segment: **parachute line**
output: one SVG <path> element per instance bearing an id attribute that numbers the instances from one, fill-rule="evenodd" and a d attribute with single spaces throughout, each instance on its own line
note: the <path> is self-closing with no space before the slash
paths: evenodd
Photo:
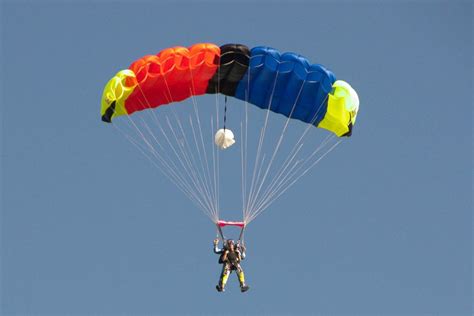
<path id="1" fill-rule="evenodd" d="M 255 199 L 257 198 L 260 191 L 264 183 L 272 164 L 282 142 L 290 120 L 295 108 L 300 96 L 306 81 L 303 81 L 303 82 L 296 97 L 296 99 L 293 105 L 290 113 L 286 121 L 282 132 L 281 133 L 280 137 L 267 167 L 263 178 L 256 193 L 255 194 L 255 198 L 251 201 L 251 205 L 252 209 L 254 207 Z M 268 109 L 267 108 L 267 113 L 270 112 L 270 105 Z M 270 104 L 272 99 L 273 98 L 270 98 Z M 272 95 L 273 97 L 273 92 Z"/>
<path id="2" fill-rule="evenodd" d="M 218 214 L 217 193 L 215 189 L 215 184 L 214 186 L 214 190 L 212 190 L 213 183 L 211 179 L 211 175 L 210 172 L 208 159 L 207 155 L 207 151 L 204 144 L 203 136 L 202 131 L 201 124 L 195 98 L 193 96 L 193 104 L 196 120 L 198 124 L 200 138 L 202 149 L 202 151 L 204 154 L 205 163 L 207 175 L 206 181 L 210 191 L 211 191 L 214 205 L 214 214 L 217 220 L 219 218 Z M 193 134 L 195 135 L 194 131 L 194 127 L 192 123 L 192 120 L 190 119 L 191 124 L 193 127 Z M 201 153 L 198 147 L 198 153 L 199 157 L 201 157 Z M 204 168 L 203 163 L 201 158 L 201 163 L 204 173 Z M 196 143 L 197 145 L 197 140 Z"/>
<path id="3" fill-rule="evenodd" d="M 284 175 L 286 170 L 291 164 L 303 146 L 302 140 L 310 129 L 313 128 L 313 125 L 322 106 L 327 98 L 327 96 L 319 106 L 311 121 L 311 125 L 308 125 L 296 143 L 286 159 L 282 166 L 266 189 L 262 196 L 260 200 L 264 200 L 266 196 L 270 195 L 272 190 L 279 182 L 280 178 Z M 320 144 L 326 144 L 326 142 L 331 135 L 328 135 L 324 141 Z M 288 171 L 291 172 L 295 166 L 295 165 Z M 322 147 L 320 145 L 318 148 Z"/>
<path id="4" fill-rule="evenodd" d="M 181 183 L 185 181 L 179 180 L 174 180 L 172 176 L 162 168 L 142 150 L 134 141 L 129 138 L 131 137 L 127 137 L 128 139 L 132 141 L 132 142 L 147 158 L 151 160 L 152 164 L 156 167 L 167 176 L 171 181 L 175 183 L 180 190 L 193 202 L 195 203 L 197 207 L 203 211 L 208 217 L 209 215 L 208 208 L 204 205 L 202 201 L 199 197 L 195 195 L 193 190 L 189 188 L 185 185 Z"/>
<path id="5" fill-rule="evenodd" d="M 197 102 L 195 96 L 194 97 L 195 92 L 194 79 L 192 69 L 190 68 L 191 79 L 192 89 L 192 94 L 191 92 L 192 97 L 193 107 L 196 120 L 198 124 L 200 138 L 201 142 L 202 150 L 204 154 L 206 169 L 207 173 L 206 184 L 211 192 L 212 197 L 214 202 L 214 213 L 215 219 L 218 219 L 218 215 L 217 194 L 216 190 L 212 190 L 212 183 L 210 173 L 208 160 L 203 138 L 201 124 L 197 107 Z M 195 141 L 196 146 L 199 143 L 196 140 L 194 129 L 194 125 L 192 124 L 192 120 L 190 117 L 190 123 L 193 129 L 193 134 Z M 203 172 L 206 175 L 203 164 L 201 159 L 200 159 Z M 198 146 L 197 146 L 199 157 L 201 158 L 201 154 Z"/>
<path id="6" fill-rule="evenodd" d="M 163 162 L 163 158 L 155 151 L 153 147 L 146 139 L 143 134 L 141 135 L 144 143 L 148 150 L 157 160 L 162 162 L 163 168 L 156 164 L 154 160 L 150 156 L 146 154 L 146 149 L 142 148 L 143 145 L 141 145 L 132 137 L 125 132 L 120 129 L 117 125 L 113 124 L 125 137 L 128 140 L 143 154 L 161 171 L 174 183 L 182 190 L 185 195 L 189 197 L 191 201 L 195 203 L 205 214 L 209 216 L 207 208 L 199 198 L 200 197 L 195 196 L 186 184 L 185 181 L 179 181 L 180 176 L 173 172 L 172 168 L 168 168 L 167 164 Z M 133 125 L 138 132 L 140 130 L 134 121 L 130 120 L 130 125 Z"/>
<path id="7" fill-rule="evenodd" d="M 141 141 L 140 142 L 113 124 L 146 158 L 152 161 L 154 165 L 215 223 L 219 219 L 218 198 L 218 187 L 215 173 L 212 181 L 209 166 L 209 162 L 205 148 L 200 119 L 195 99 L 193 98 L 194 113 L 197 125 L 190 116 L 189 120 L 194 143 L 187 140 L 186 134 L 180 118 L 172 108 L 171 110 L 174 120 L 172 124 L 168 116 L 165 117 L 165 124 L 161 123 L 154 111 L 145 111 L 155 124 L 162 137 L 156 137 L 148 123 L 141 118 L 142 123 L 140 128 L 131 116 L 127 114 L 129 125 Z M 151 108 L 146 96 L 138 85 L 145 101 L 144 107 Z M 165 84 L 168 91 L 165 98 L 173 99 L 165 78 Z M 167 147 L 172 150 L 166 150 L 164 145 L 158 139 L 164 139 Z M 215 159 L 213 157 L 214 173 L 217 169 Z M 178 160 L 178 166 L 173 162 Z"/>
<path id="8" fill-rule="evenodd" d="M 325 152 L 305 169 L 302 173 L 297 173 L 300 175 L 296 176 L 287 186 L 286 184 L 289 180 L 281 185 L 279 189 L 281 189 L 279 193 L 275 196 L 268 200 L 264 201 L 260 207 L 258 207 L 247 222 L 248 223 L 254 219 L 264 211 L 271 204 L 283 194 L 290 188 L 302 177 L 317 164 L 339 144 L 343 140 L 339 140 L 334 144 Z M 330 136 L 333 138 L 335 136 Z"/>
<path id="9" fill-rule="evenodd" d="M 251 186 L 250 187 L 249 197 L 247 201 L 246 211 L 248 214 L 249 206 L 249 202 L 253 200 L 252 199 L 254 191 L 255 178 L 256 170 L 258 169 L 259 165 L 259 159 L 262 147 L 265 137 L 266 128 L 268 124 L 268 119 L 269 115 L 272 101 L 275 90 L 277 80 L 279 72 L 277 71 L 273 85 L 273 86 L 268 106 L 266 113 L 264 126 L 261 131 L 258 145 L 257 154 L 255 159 L 254 170 L 252 178 Z M 245 217 L 244 220 L 246 221 Z"/>

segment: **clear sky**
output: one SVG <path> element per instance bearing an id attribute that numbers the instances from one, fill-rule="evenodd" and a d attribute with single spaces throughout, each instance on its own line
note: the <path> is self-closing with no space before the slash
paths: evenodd
<path id="1" fill-rule="evenodd" d="M 169 314 L 328 315 L 472 315 L 472 134 L 473 5 L 471 1 L 320 1 L 237 1 L 135 1 L 8 1 L 1 3 L 1 181 L 1 315 L 165 315 Z M 237 43 L 272 46 L 281 51 L 295 51 L 330 68 L 340 78 L 350 82 L 358 92 L 362 103 L 353 136 L 342 144 L 250 225 L 247 232 L 248 258 L 243 264 L 251 291 L 240 294 L 235 275 L 230 278 L 226 294 L 214 291 L 220 268 L 210 246 L 216 230 L 207 218 L 109 125 L 100 122 L 99 105 L 103 86 L 118 70 L 126 68 L 133 60 L 175 45 L 188 46 L 198 42 Z M 240 165 L 228 181 L 240 182 Z M 223 201 L 234 198 L 236 193 L 228 190 L 222 194 Z"/>

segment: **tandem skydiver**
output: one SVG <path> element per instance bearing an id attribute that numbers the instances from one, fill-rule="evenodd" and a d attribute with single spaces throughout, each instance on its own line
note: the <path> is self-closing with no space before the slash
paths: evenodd
<path id="1" fill-rule="evenodd" d="M 219 263 L 223 265 L 222 271 L 220 276 L 219 283 L 216 287 L 217 291 L 223 292 L 229 276 L 232 271 L 236 269 L 240 285 L 241 292 L 246 292 L 249 288 L 249 286 L 245 284 L 245 279 L 243 270 L 240 264 L 241 261 L 245 259 L 245 247 L 239 243 L 235 245 L 234 241 L 230 239 L 224 242 L 224 247 L 221 249 L 219 249 L 218 244 L 219 240 L 215 238 L 214 243 L 214 253 L 220 254 Z"/>

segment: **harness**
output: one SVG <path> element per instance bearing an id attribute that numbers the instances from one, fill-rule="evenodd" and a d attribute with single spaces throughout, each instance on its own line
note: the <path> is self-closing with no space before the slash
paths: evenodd
<path id="1" fill-rule="evenodd" d="M 216 222 L 217 232 L 217 239 L 221 238 L 224 244 L 224 251 L 219 258 L 219 262 L 220 264 L 224 264 L 223 257 L 225 253 L 225 251 L 228 251 L 226 243 L 226 239 L 223 233 L 223 232 L 222 228 L 226 226 L 234 226 L 239 227 L 241 228 L 240 232 L 236 247 L 241 247 L 237 245 L 243 244 L 244 233 L 246 225 L 246 223 L 244 222 L 224 221 L 220 220 Z M 231 269 L 235 269 L 238 264 L 238 262 L 231 262 L 229 259 L 229 263 L 231 264 Z"/>

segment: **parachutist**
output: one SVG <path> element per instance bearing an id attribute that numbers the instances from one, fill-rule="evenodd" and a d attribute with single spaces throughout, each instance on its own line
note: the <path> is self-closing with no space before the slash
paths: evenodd
<path id="1" fill-rule="evenodd" d="M 239 243 L 235 244 L 233 240 L 230 239 L 225 242 L 223 247 L 221 250 L 218 246 L 219 239 L 214 239 L 214 253 L 220 254 L 219 263 L 223 265 L 222 271 L 220 276 L 219 283 L 216 287 L 217 291 L 223 292 L 229 276 L 231 272 L 235 270 L 238 276 L 241 292 L 245 292 L 250 288 L 245 283 L 244 271 L 240 265 L 240 262 L 245 259 L 245 246 Z"/>
<path id="2" fill-rule="evenodd" d="M 272 47 L 260 46 L 250 48 L 241 44 L 227 44 L 220 46 L 210 43 L 198 43 L 188 48 L 177 46 L 165 49 L 156 54 L 147 55 L 134 61 L 127 69 L 120 70 L 107 82 L 102 94 L 100 114 L 104 122 L 111 123 L 123 115 L 124 127 L 129 126 L 133 132 L 131 136 L 117 124 L 111 124 L 180 189 L 217 225 L 218 233 L 223 243 L 223 249 L 218 248 L 219 239 L 214 241 L 214 252 L 221 255 L 219 261 L 223 268 L 217 290 L 223 292 L 230 273 L 236 269 L 242 293 L 248 290 L 240 263 L 245 257 L 245 249 L 242 240 L 245 227 L 338 145 L 342 140 L 333 141 L 335 137 L 350 137 L 356 120 L 360 101 L 356 91 L 347 82 L 340 80 L 329 70 L 320 64 L 313 64 L 301 55 L 289 52 L 281 53 Z M 243 205 L 251 207 L 243 210 L 243 222 L 218 221 L 219 215 L 220 170 L 219 155 L 214 152 L 208 156 L 204 140 L 220 127 L 219 114 L 220 95 L 224 95 L 223 128 L 216 131 L 214 141 L 221 150 L 229 148 L 236 142 L 232 131 L 226 127 L 228 96 L 245 103 L 245 122 L 241 121 L 241 156 Z M 308 125 L 286 158 L 279 159 L 276 155 L 290 120 L 298 120 Z M 303 138 L 311 126 L 324 129 L 331 132 L 312 154 L 298 154 L 303 143 Z M 175 120 L 169 120 L 162 105 L 180 102 L 192 97 L 194 114 L 189 117 L 189 126 L 182 124 L 181 116 L 173 112 Z M 248 109 L 250 105 L 266 110 L 264 124 L 259 133 L 248 127 Z M 200 120 L 196 98 L 205 94 L 216 94 L 216 113 L 205 111 Z M 225 239 L 221 228 L 229 225 L 242 228 L 237 243 Z M 272 120 L 270 112 L 285 116 L 286 122 L 279 136 L 269 124 Z M 247 161 L 254 156 L 255 160 L 252 177 L 247 177 Z M 202 132 L 201 121 L 211 119 L 211 131 Z M 275 149 L 265 139 L 278 139 Z M 257 111 L 249 116 L 260 124 Z M 273 151 L 271 159 L 264 164 L 264 158 Z M 228 154 L 229 158 L 238 151 L 232 150 Z M 280 161 L 284 161 L 281 166 L 271 165 Z M 143 116 L 135 116 L 137 112 L 143 112 Z M 260 178 L 260 169 L 266 169 Z M 303 164 L 292 170 L 302 160 Z M 187 106 L 177 106 L 184 110 Z M 228 164 L 229 169 L 236 166 Z"/>

